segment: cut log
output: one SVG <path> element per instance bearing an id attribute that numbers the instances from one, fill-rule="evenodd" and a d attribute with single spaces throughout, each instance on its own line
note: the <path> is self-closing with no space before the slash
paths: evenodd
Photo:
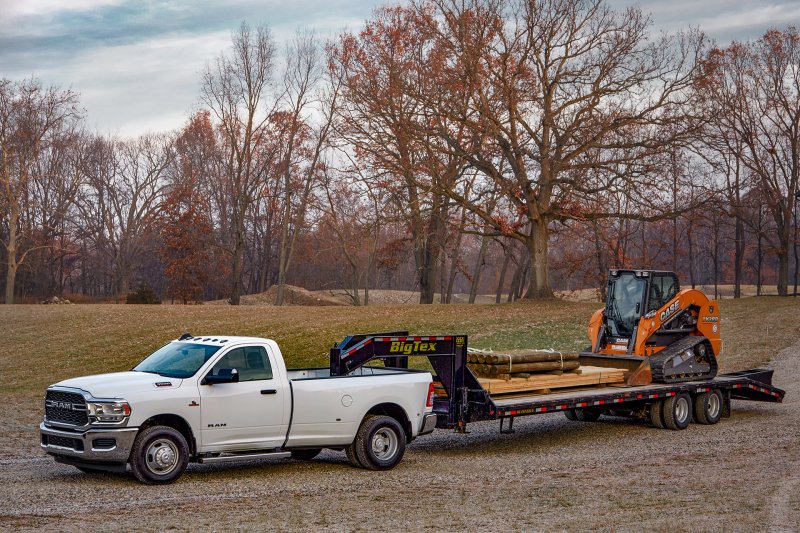
<path id="1" fill-rule="evenodd" d="M 558 353 L 542 352 L 530 352 L 528 353 L 507 353 L 488 354 L 484 355 L 484 361 L 488 364 L 508 364 L 545 362 L 554 361 L 569 361 L 578 360 L 579 356 L 577 353 L 566 353 L 562 354 Z"/>
<path id="2" fill-rule="evenodd" d="M 581 364 L 577 361 L 571 361 L 559 362 L 553 361 L 551 362 L 543 362 L 512 364 L 494 365 L 482 365 L 478 370 L 478 372 L 488 376 L 492 376 L 504 373 L 504 374 L 522 372 L 530 373 L 535 372 L 544 372 L 556 370 L 561 370 L 563 371 L 577 369 Z"/>

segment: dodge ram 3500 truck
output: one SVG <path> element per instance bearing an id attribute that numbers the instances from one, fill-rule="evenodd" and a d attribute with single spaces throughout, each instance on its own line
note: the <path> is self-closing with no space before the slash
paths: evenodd
<path id="1" fill-rule="evenodd" d="M 287 370 L 277 342 L 261 338 L 221 336 L 184 336 L 165 345 L 130 371 L 67 379 L 46 389 L 44 419 L 40 426 L 41 448 L 60 462 L 72 465 L 86 472 L 102 470 L 126 471 L 128 463 L 137 479 L 146 483 L 163 484 L 175 481 L 184 471 L 189 461 L 204 463 L 282 457 L 309 460 L 325 448 L 345 451 L 352 465 L 373 470 L 391 469 L 402 459 L 406 444 L 420 435 L 432 432 L 438 421 L 432 411 L 434 392 L 431 373 L 423 371 L 364 366 L 344 375 L 331 375 L 330 368 Z"/>

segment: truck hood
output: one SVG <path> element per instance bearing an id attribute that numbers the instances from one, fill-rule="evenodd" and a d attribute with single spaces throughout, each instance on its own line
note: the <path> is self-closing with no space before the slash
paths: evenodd
<path id="1" fill-rule="evenodd" d="M 77 388 L 88 392 L 96 398 L 118 398 L 129 399 L 128 396 L 135 393 L 157 390 L 173 390 L 181 386 L 183 379 L 165 377 L 150 373 L 128 371 L 80 377 L 64 380 L 54 385 L 59 386 Z"/>

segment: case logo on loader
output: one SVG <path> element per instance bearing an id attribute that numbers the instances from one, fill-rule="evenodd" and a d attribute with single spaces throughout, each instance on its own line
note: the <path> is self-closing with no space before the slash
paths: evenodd
<path id="1" fill-rule="evenodd" d="M 679 309 L 680 305 L 680 300 L 677 300 L 659 314 L 659 318 L 662 323 Z"/>
<path id="2" fill-rule="evenodd" d="M 424 352 L 432 352 L 436 351 L 436 342 L 424 342 L 416 341 L 412 342 L 396 341 L 392 341 L 390 347 L 390 353 L 401 353 L 405 355 L 409 355 L 413 353 Z"/>

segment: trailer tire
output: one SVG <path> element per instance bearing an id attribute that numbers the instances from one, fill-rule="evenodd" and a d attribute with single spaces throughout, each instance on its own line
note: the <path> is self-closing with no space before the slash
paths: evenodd
<path id="1" fill-rule="evenodd" d="M 311 460 L 321 453 L 322 449 L 320 448 L 315 448 L 311 449 L 300 449 L 291 451 L 292 458 L 296 460 L 307 461 Z"/>
<path id="2" fill-rule="evenodd" d="M 399 422 L 392 417 L 381 415 L 366 415 L 359 429 L 353 444 L 359 462 L 364 468 L 372 470 L 389 470 L 398 464 L 404 455 L 406 440 L 405 432 Z"/>
<path id="3" fill-rule="evenodd" d="M 170 426 L 151 426 L 140 432 L 135 439 L 130 457 L 130 463 L 134 476 L 140 481 L 147 484 L 169 484 L 178 479 L 187 467 L 189 455 L 189 448 L 185 438 L 180 432 Z"/>
<path id="4" fill-rule="evenodd" d="M 601 413 L 584 409 L 575 409 L 575 413 L 577 421 L 586 422 L 595 422 L 601 417 Z"/>
<path id="5" fill-rule="evenodd" d="M 654 427 L 661 429 L 665 429 L 665 426 L 663 416 L 663 400 L 658 400 L 649 404 L 649 409 L 650 421 Z"/>
<path id="6" fill-rule="evenodd" d="M 576 421 L 578 420 L 577 416 L 576 411 L 575 409 L 567 409 L 564 413 L 567 419 L 571 420 L 572 421 Z"/>
<path id="7" fill-rule="evenodd" d="M 723 408 L 723 398 L 721 392 L 717 389 L 713 389 L 709 391 L 698 395 L 694 398 L 694 413 L 696 422 L 707 425 L 716 424 L 721 419 Z"/>
<path id="8" fill-rule="evenodd" d="M 664 400 L 662 412 L 665 427 L 671 430 L 682 430 L 689 426 L 692 418 L 692 400 L 688 393 L 683 392 Z"/>

